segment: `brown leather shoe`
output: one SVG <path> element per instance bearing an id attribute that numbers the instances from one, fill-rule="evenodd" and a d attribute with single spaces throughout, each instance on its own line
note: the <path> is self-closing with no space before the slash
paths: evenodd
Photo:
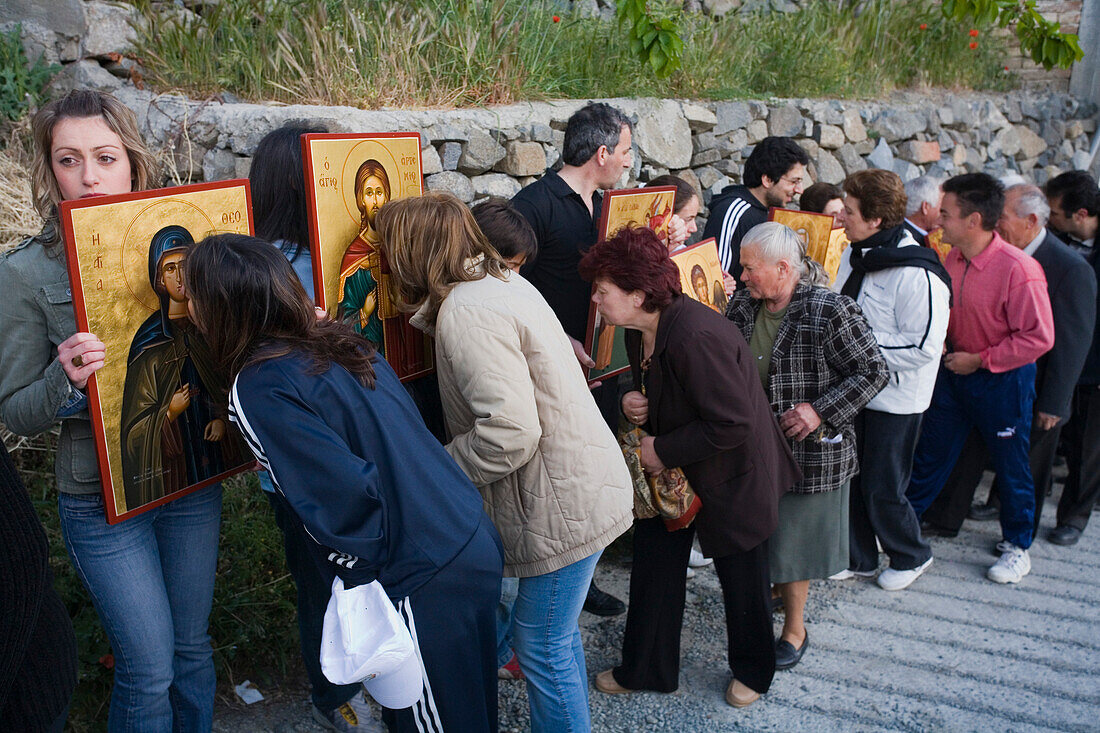
<path id="1" fill-rule="evenodd" d="M 634 691 L 623 687 L 615 680 L 612 669 L 608 669 L 598 674 L 595 679 L 595 686 L 597 690 L 606 694 L 626 694 Z"/>
<path id="2" fill-rule="evenodd" d="M 760 693 L 753 690 L 734 678 L 727 689 L 725 694 L 725 698 L 728 704 L 737 708 L 743 708 L 748 706 L 761 697 Z"/>

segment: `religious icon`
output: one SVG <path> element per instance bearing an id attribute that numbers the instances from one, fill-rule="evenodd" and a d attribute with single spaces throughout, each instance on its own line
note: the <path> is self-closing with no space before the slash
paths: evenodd
<path id="1" fill-rule="evenodd" d="M 384 357 L 385 347 L 378 298 L 378 286 L 382 279 L 378 236 L 373 226 L 376 213 L 390 198 L 390 183 L 384 168 L 377 160 L 368 159 L 360 165 L 355 178 L 355 201 L 362 217 L 359 232 L 345 251 L 340 267 L 338 299 L 338 313 L 340 318 L 352 321 L 357 331 L 377 345 Z"/>
<path id="2" fill-rule="evenodd" d="M 806 247 L 806 255 L 821 264 L 829 275 L 831 281 L 835 280 L 842 254 L 849 244 L 843 228 L 837 225 L 833 216 L 824 214 L 773 207 L 769 211 L 769 220 L 784 224 L 794 230 Z"/>
<path id="3" fill-rule="evenodd" d="M 672 214 L 676 190 L 673 186 L 608 191 L 604 193 L 599 230 L 599 241 L 604 241 L 623 228 L 629 226 L 644 226 L 650 228 L 667 244 L 669 222 Z M 603 320 L 594 304 L 590 303 L 589 319 L 586 333 L 585 348 L 597 366 L 588 370 L 587 377 L 589 383 L 620 374 L 630 368 L 625 346 L 623 329 L 607 323 Z"/>
<path id="4" fill-rule="evenodd" d="M 421 195 L 423 189 L 420 158 L 420 136 L 415 133 L 380 133 L 372 134 L 309 134 L 302 137 L 317 304 L 351 325 L 375 345 L 403 381 L 430 373 L 434 367 L 431 339 L 409 323 L 409 315 L 400 311 L 389 281 L 390 269 L 381 251 L 374 223 L 377 212 L 389 200 Z"/>
<path id="5" fill-rule="evenodd" d="M 88 396 L 109 524 L 114 523 L 184 495 L 254 465 L 240 434 L 227 418 L 229 378 L 215 363 L 204 339 L 190 319 L 183 275 L 190 247 L 208 235 L 225 231 L 251 235 L 252 225 L 247 181 L 229 181 L 66 202 L 61 207 L 73 300 L 79 328 L 96 334 L 107 345 L 107 361 L 88 383 Z"/>
<path id="6" fill-rule="evenodd" d="M 945 262 L 946 257 L 953 246 L 943 240 L 943 229 L 938 227 L 929 232 L 924 239 L 923 244 L 934 250 L 937 254 L 941 262 Z"/>
<path id="7" fill-rule="evenodd" d="M 723 283 L 723 273 L 717 250 L 715 238 L 709 238 L 697 244 L 678 251 L 670 256 L 680 273 L 681 285 L 683 293 L 720 313 L 724 313 L 728 300 Z"/>

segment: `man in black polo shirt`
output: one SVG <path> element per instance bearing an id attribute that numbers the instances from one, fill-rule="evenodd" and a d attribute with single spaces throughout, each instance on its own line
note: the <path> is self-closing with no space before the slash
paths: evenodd
<path id="1" fill-rule="evenodd" d="M 600 190 L 613 188 L 632 164 L 632 123 L 620 110 L 603 103 L 590 103 L 576 112 L 567 122 L 562 155 L 563 165 L 559 171 L 548 170 L 543 177 L 524 188 L 511 201 L 532 226 L 538 241 L 537 255 L 523 266 L 520 273 L 539 290 L 561 322 L 581 364 L 590 367 L 595 365 L 583 347 L 592 286 L 579 276 L 578 264 L 584 252 L 597 241 L 602 198 Z M 616 380 L 612 380 L 593 390 L 593 396 L 612 429 L 616 429 L 618 420 L 618 392 Z M 599 590 L 592 582 L 584 609 L 599 615 L 615 615 L 626 611 L 623 602 Z"/>

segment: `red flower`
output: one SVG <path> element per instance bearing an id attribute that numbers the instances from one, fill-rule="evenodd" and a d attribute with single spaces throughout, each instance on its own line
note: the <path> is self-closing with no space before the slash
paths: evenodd
<path id="1" fill-rule="evenodd" d="M 1009 71 L 1009 67 L 1008 66 L 1004 66 L 1004 69 L 1006 72 Z"/>
<path id="2" fill-rule="evenodd" d="M 98 661 L 101 665 L 107 669 L 112 669 L 115 665 L 115 660 L 112 654 L 108 653 L 100 657 Z"/>
<path id="3" fill-rule="evenodd" d="M 969 43 L 969 47 L 972 51 L 973 50 L 977 49 L 978 45 L 978 42 L 974 41 Z"/>
<path id="4" fill-rule="evenodd" d="M 552 21 L 555 23 L 559 23 L 561 19 L 559 15 L 555 15 L 553 16 L 552 17 Z"/>
<path id="5" fill-rule="evenodd" d="M 928 25 L 927 23 L 924 23 L 920 24 L 919 29 L 923 31 L 928 29 Z"/>
<path id="6" fill-rule="evenodd" d="M 980 32 L 976 29 L 971 29 L 968 34 L 972 37 L 978 37 Z"/>

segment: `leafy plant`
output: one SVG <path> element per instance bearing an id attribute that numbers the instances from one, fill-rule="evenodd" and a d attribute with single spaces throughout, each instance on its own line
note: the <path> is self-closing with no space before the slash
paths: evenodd
<path id="1" fill-rule="evenodd" d="M 1047 19 L 1035 9 L 1035 0 L 943 0 L 942 11 L 945 16 L 960 22 L 969 19 L 988 25 L 996 24 L 1002 28 L 1013 25 L 1021 47 L 1038 64 L 1049 70 L 1055 66 L 1067 68 L 1084 57 L 1077 34 L 1062 33 L 1058 22 Z"/>
<path id="2" fill-rule="evenodd" d="M 660 16 L 651 10 L 646 0 L 619 0 L 617 7 L 617 17 L 623 25 L 627 26 L 631 50 L 644 64 L 650 66 L 659 78 L 666 78 L 681 67 L 684 45 L 678 22 L 680 11 L 670 12 Z"/>
<path id="3" fill-rule="evenodd" d="M 48 82 L 61 67 L 54 64 L 49 64 L 44 61 L 44 54 L 39 56 L 32 65 L 28 61 L 21 40 L 22 29 L 19 24 L 8 31 L 0 34 L 0 117 L 10 121 L 19 119 L 29 107 L 37 105 Z"/>

